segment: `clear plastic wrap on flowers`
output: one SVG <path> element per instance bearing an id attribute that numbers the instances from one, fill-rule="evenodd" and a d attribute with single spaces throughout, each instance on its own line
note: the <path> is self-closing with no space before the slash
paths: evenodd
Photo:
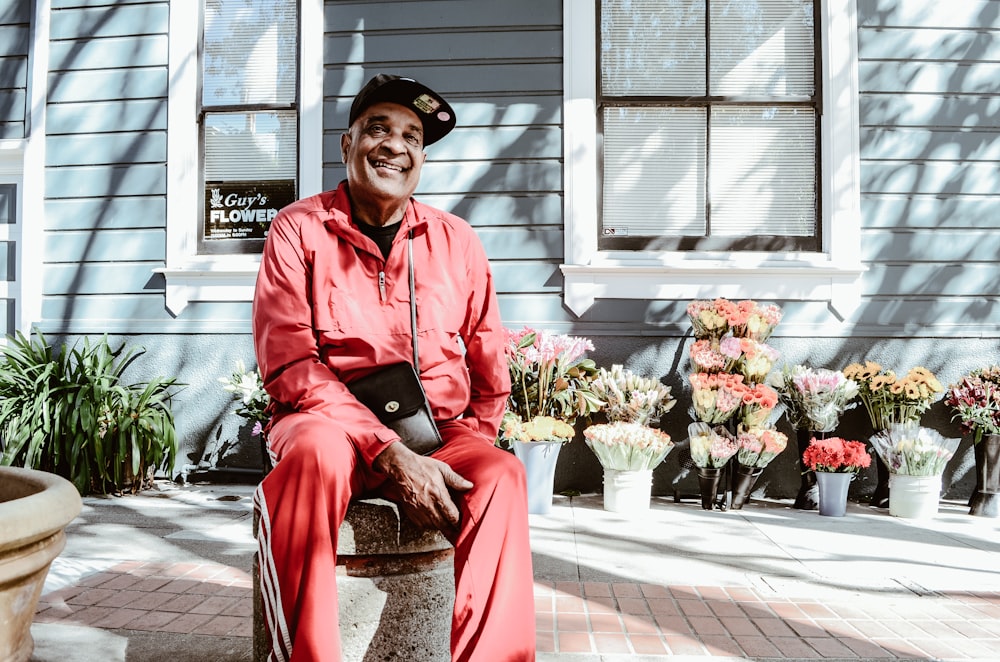
<path id="1" fill-rule="evenodd" d="M 603 468 L 621 471 L 640 471 L 653 469 L 661 463 L 674 445 L 669 435 L 660 430 L 636 423 L 616 422 L 614 423 L 591 425 L 584 429 L 583 433 L 586 444 L 596 454 Z"/>
<path id="2" fill-rule="evenodd" d="M 914 422 L 891 425 L 888 429 L 873 435 L 869 440 L 892 474 L 918 476 L 936 476 L 942 474 L 948 462 L 954 455 L 961 440 L 957 438 L 947 438 L 935 430 L 919 426 Z"/>
<path id="3" fill-rule="evenodd" d="M 688 425 L 689 445 L 692 460 L 697 466 L 705 468 L 719 468 L 725 466 L 731 457 L 736 454 L 739 449 L 736 439 L 722 426 L 713 427 L 703 422 L 699 422 Z"/>

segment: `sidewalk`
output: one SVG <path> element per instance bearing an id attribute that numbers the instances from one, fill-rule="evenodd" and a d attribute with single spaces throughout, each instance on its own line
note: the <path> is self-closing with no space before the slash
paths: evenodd
<path id="1" fill-rule="evenodd" d="M 842 519 L 792 509 L 787 502 L 753 500 L 741 511 L 704 511 L 697 502 L 657 496 L 649 513 L 637 518 L 605 512 L 599 494 L 558 498 L 550 516 L 531 515 L 539 662 L 571 662 L 671 660 L 999 660 L 1000 650 L 1000 520 L 970 517 L 962 504 L 944 502 L 935 520 L 902 520 L 856 503 Z M 37 645 L 31 662 L 233 662 L 251 660 L 252 485 L 177 485 L 161 481 L 155 489 L 132 497 L 85 497 L 83 513 L 69 527 L 67 548 L 53 564 L 32 630 Z"/>

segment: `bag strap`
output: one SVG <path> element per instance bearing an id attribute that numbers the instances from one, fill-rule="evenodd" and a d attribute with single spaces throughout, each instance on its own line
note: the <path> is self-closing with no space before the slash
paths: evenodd
<path id="1" fill-rule="evenodd" d="M 408 233 L 407 246 L 408 244 L 408 261 L 410 300 L 411 333 L 413 354 L 413 363 L 416 374 L 419 376 L 420 372 L 419 366 L 417 328 L 415 297 L 415 281 L 413 257 L 413 231 L 411 228 Z"/>

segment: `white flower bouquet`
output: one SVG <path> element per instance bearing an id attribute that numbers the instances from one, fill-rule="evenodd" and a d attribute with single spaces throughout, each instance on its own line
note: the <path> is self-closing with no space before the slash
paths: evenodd
<path id="1" fill-rule="evenodd" d="M 921 476 L 937 476 L 942 474 L 949 460 L 953 457 L 961 440 L 957 438 L 946 438 L 935 430 L 923 427 L 914 422 L 895 424 L 871 437 L 871 444 L 891 472 L 898 475 Z"/>
<path id="2" fill-rule="evenodd" d="M 673 446 L 670 436 L 664 432 L 638 423 L 620 422 L 591 425 L 584 429 L 583 433 L 586 444 L 596 454 L 603 468 L 621 471 L 635 471 L 652 470 L 662 462 Z"/>

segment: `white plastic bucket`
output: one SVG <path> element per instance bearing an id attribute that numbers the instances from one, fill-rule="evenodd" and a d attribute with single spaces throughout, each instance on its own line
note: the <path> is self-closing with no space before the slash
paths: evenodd
<path id="1" fill-rule="evenodd" d="M 627 471 L 604 469 L 604 509 L 609 512 L 624 513 L 646 512 L 650 507 L 652 476 L 652 470 Z"/>
<path id="2" fill-rule="evenodd" d="M 889 509 L 890 515 L 903 518 L 922 519 L 932 518 L 937 514 L 942 482 L 940 475 L 934 476 L 913 476 L 897 474 L 891 474 L 889 482 Z"/>

